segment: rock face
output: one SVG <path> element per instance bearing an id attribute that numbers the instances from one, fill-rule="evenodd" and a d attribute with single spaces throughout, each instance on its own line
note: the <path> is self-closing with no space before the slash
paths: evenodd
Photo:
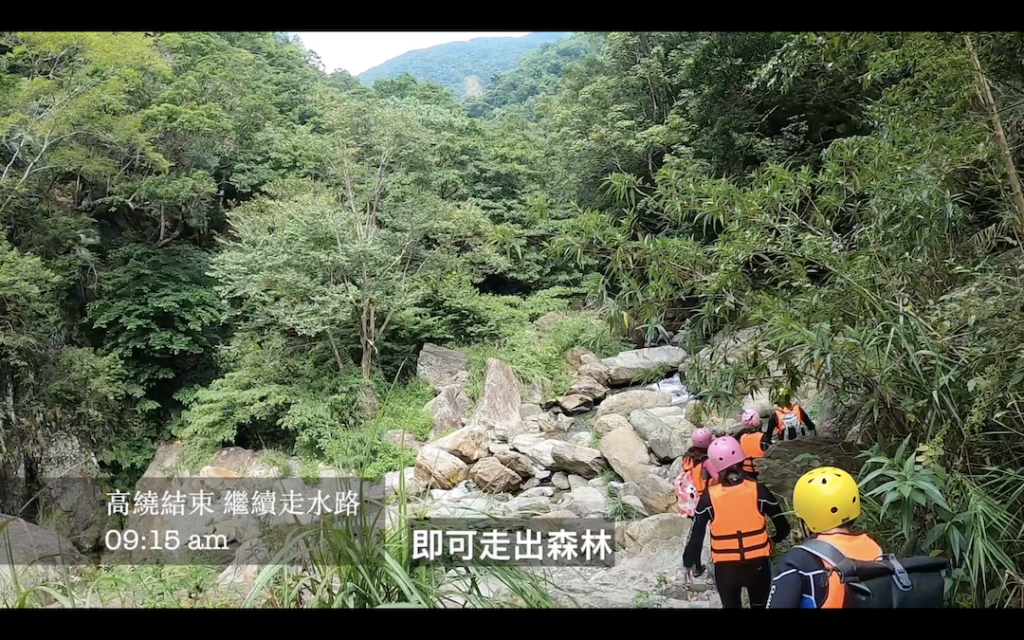
<path id="1" fill-rule="evenodd" d="M 644 410 L 636 410 L 631 413 L 629 421 L 636 431 L 648 444 L 652 452 L 662 461 L 667 462 L 684 455 L 689 447 L 687 440 L 688 434 L 684 435 L 672 429 L 668 424 L 652 414 Z"/>
<path id="2" fill-rule="evenodd" d="M 667 393 L 645 390 L 630 390 L 610 396 L 602 402 L 597 411 L 597 418 L 610 414 L 618 414 L 627 416 L 637 409 L 645 409 L 659 407 L 667 407 L 671 405 L 672 397 Z"/>
<path id="3" fill-rule="evenodd" d="M 452 489 L 467 478 L 469 469 L 465 462 L 453 455 L 437 447 L 428 445 L 422 448 L 417 456 L 415 468 L 416 478 L 422 482 L 443 489 Z"/>
<path id="4" fill-rule="evenodd" d="M 476 463 L 470 470 L 470 479 L 485 492 L 500 493 L 517 490 L 522 482 L 522 477 L 514 471 L 505 466 L 495 457 L 487 457 Z"/>
<path id="5" fill-rule="evenodd" d="M 614 471 L 627 482 L 638 483 L 654 472 L 655 468 L 650 463 L 650 457 L 645 444 L 636 434 L 631 427 L 618 427 L 603 437 L 600 442 L 600 451 Z"/>
<path id="6" fill-rule="evenodd" d="M 594 478 L 603 470 L 607 468 L 606 462 L 600 451 L 559 441 L 556 441 L 551 450 L 551 456 L 554 463 L 550 468 L 576 474 L 584 478 Z"/>
<path id="7" fill-rule="evenodd" d="M 469 362 L 466 356 L 456 351 L 433 344 L 427 343 L 421 349 L 417 362 L 417 376 L 426 379 L 437 391 L 448 385 L 463 384 L 468 378 L 468 372 Z"/>
<path id="8" fill-rule="evenodd" d="M 449 453 L 468 463 L 472 463 L 488 456 L 490 440 L 487 431 L 478 426 L 469 426 L 458 430 L 431 444 Z"/>
<path id="9" fill-rule="evenodd" d="M 493 431 L 499 440 L 507 438 L 509 431 L 517 428 L 520 421 L 519 407 L 522 403 L 517 379 L 509 366 L 497 359 L 489 359 L 486 365 L 483 391 L 471 420 L 471 425 L 482 427 L 486 430 Z"/>
<path id="10" fill-rule="evenodd" d="M 460 385 L 450 385 L 441 389 L 439 394 L 424 407 L 434 416 L 434 426 L 431 432 L 431 439 L 435 439 L 448 430 L 461 428 L 468 417 L 472 404 L 470 399 Z"/>
<path id="11" fill-rule="evenodd" d="M 625 384 L 631 382 L 653 369 L 667 370 L 676 369 L 687 360 L 688 355 L 686 351 L 678 347 L 665 346 L 661 347 L 634 350 L 621 353 L 614 357 L 602 360 L 601 363 L 609 369 L 609 383 L 613 385 Z"/>

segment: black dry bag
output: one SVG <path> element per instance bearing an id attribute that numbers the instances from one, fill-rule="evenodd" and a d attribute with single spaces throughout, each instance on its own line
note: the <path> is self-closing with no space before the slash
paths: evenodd
<path id="1" fill-rule="evenodd" d="M 952 568 L 949 559 L 940 557 L 920 556 L 898 559 L 893 555 L 866 562 L 848 559 L 837 547 L 821 539 L 810 539 L 798 547 L 830 563 L 846 587 L 845 608 L 870 609 L 943 608 L 944 580 L 943 572 Z"/>

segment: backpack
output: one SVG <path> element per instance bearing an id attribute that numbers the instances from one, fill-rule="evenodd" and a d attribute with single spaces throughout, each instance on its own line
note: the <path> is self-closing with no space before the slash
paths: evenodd
<path id="1" fill-rule="evenodd" d="M 689 470 L 683 470 L 673 483 L 677 499 L 677 507 L 680 514 L 689 517 L 694 515 L 699 497 Z"/>
<path id="2" fill-rule="evenodd" d="M 801 425 L 801 421 L 796 411 L 784 411 L 783 414 L 784 425 L 786 429 L 794 430 Z"/>
<path id="3" fill-rule="evenodd" d="M 804 542 L 798 547 L 830 563 L 847 589 L 843 608 L 856 609 L 922 609 L 943 607 L 944 585 L 945 580 L 942 572 L 951 569 L 950 559 L 940 557 L 920 556 L 898 559 L 892 554 L 875 561 L 857 561 L 849 559 L 836 547 L 822 540 L 812 539 Z"/>

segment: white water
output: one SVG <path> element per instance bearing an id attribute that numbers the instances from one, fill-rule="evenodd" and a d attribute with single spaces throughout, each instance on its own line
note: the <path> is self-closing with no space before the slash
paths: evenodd
<path id="1" fill-rule="evenodd" d="M 647 389 L 667 393 L 672 396 L 672 405 L 683 405 L 690 401 L 693 397 L 690 393 L 688 388 L 682 380 L 677 372 L 671 377 L 645 387 Z"/>

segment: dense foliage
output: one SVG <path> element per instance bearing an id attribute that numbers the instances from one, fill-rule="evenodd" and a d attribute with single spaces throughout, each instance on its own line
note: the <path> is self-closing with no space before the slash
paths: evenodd
<path id="1" fill-rule="evenodd" d="M 30 469 L 48 444 L 73 434 L 98 453 L 111 476 L 130 479 L 146 468 L 155 443 L 176 433 L 200 454 L 227 443 L 276 448 L 377 476 L 410 461 L 383 433 L 390 429 L 430 430 L 421 408 L 431 393 L 410 379 L 416 351 L 426 341 L 460 345 L 479 371 L 486 357 L 499 355 L 523 378 L 562 391 L 566 348 L 676 343 L 693 350 L 719 332 L 759 326 L 746 356 L 726 362 L 693 358 L 686 382 L 722 410 L 779 376 L 793 387 L 814 383 L 840 426 L 858 428 L 868 447 L 864 479 L 873 525 L 891 546 L 953 555 L 959 567 L 951 585 L 953 602 L 962 606 L 1014 605 L 1022 596 L 1024 364 L 1021 234 L 1024 205 L 1015 171 L 1024 161 L 1024 40 L 1019 34 L 633 32 L 577 35 L 535 51 L 461 106 L 444 87 L 397 75 L 365 87 L 349 75 L 320 73 L 311 55 L 279 33 L 0 33 L 0 287 L 0 459 L 7 469 Z M 531 322 L 553 311 L 562 312 L 544 331 Z"/>

